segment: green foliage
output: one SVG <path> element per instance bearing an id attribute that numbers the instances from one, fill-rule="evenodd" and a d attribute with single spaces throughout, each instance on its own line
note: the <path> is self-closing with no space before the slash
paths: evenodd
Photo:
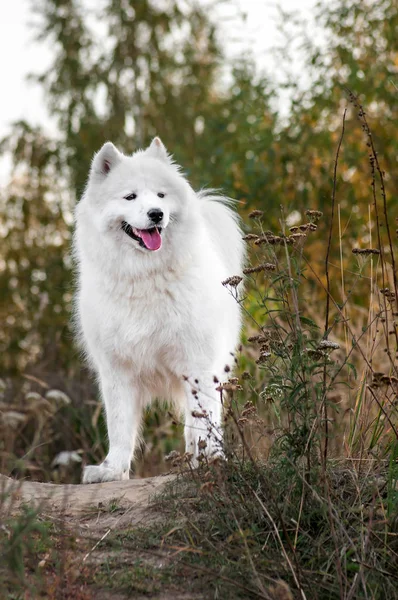
<path id="1" fill-rule="evenodd" d="M 393 158 L 397 152 L 398 139 L 393 130 L 398 117 L 397 98 L 397 77 L 398 55 L 396 40 L 398 17 L 394 0 L 375 2 L 371 0 L 338 0 L 329 3 L 319 2 L 314 13 L 314 22 L 305 29 L 305 24 L 296 25 L 295 34 L 281 50 L 281 64 L 286 65 L 294 44 L 302 46 L 305 54 L 305 64 L 310 83 L 304 90 L 295 72 L 288 71 L 287 84 L 293 93 L 292 111 L 288 125 L 281 132 L 280 144 L 284 155 L 281 174 L 288 204 L 295 208 L 313 206 L 325 211 L 330 205 L 331 177 L 334 151 L 339 135 L 343 110 L 347 103 L 347 90 L 351 90 L 367 108 L 373 134 L 383 166 L 388 174 L 389 201 L 392 205 L 398 182 L 393 165 Z M 344 222 L 350 221 L 350 241 L 360 241 L 365 234 L 368 206 L 371 202 L 370 185 L 371 176 L 365 137 L 356 111 L 350 108 L 347 117 L 349 130 L 346 136 L 338 181 L 341 208 Z M 315 22 L 323 33 L 317 36 L 309 29 Z M 285 24 L 288 28 L 292 21 L 285 19 Z"/>
<path id="2" fill-rule="evenodd" d="M 390 455 L 388 468 L 387 493 L 387 513 L 389 517 L 395 519 L 398 523 L 398 443 L 396 440 L 392 445 Z"/>
<path id="3" fill-rule="evenodd" d="M 53 63 L 47 71 L 36 78 L 46 89 L 50 113 L 55 116 L 63 136 L 62 145 L 65 150 L 71 185 L 77 197 L 82 193 L 87 175 L 87 168 L 94 152 L 109 138 L 128 152 L 146 144 L 153 135 L 162 135 L 174 152 L 192 146 L 195 122 L 203 107 L 209 103 L 215 75 L 221 53 L 215 38 L 215 28 L 205 11 L 191 2 L 184 7 L 175 1 L 161 5 L 145 0 L 138 3 L 108 0 L 89 12 L 82 2 L 58 0 L 41 0 L 39 10 L 41 18 L 38 28 L 39 37 L 56 43 Z"/>
<path id="4" fill-rule="evenodd" d="M 11 373 L 24 368 L 31 361 L 50 356 L 59 367 L 65 366 L 75 353 L 70 347 L 70 336 L 67 332 L 67 318 L 71 305 L 71 259 L 69 253 L 71 215 L 66 184 L 61 178 L 62 164 L 57 146 L 37 129 L 33 129 L 26 123 L 22 122 L 15 125 L 13 138 L 3 141 L 3 148 L 12 153 L 15 166 L 13 177 L 7 189 L 0 197 L 0 225 L 3 238 L 0 275 L 0 315 L 2 326 L 0 333 L 1 369 L 2 373 Z"/>
<path id="5" fill-rule="evenodd" d="M 40 519 L 37 509 L 23 504 L 18 514 L 11 515 L 9 509 L 13 504 L 13 500 L 3 492 L 0 499 L 0 511 L 2 518 L 2 524 L 0 536 L 0 554 L 1 558 L 0 575 L 0 583 L 3 596 L 8 592 L 16 596 L 6 595 L 11 598 L 22 598 L 21 594 L 30 590 L 35 594 L 35 585 L 40 579 L 39 557 L 44 556 L 51 546 L 50 534 L 51 524 Z"/>

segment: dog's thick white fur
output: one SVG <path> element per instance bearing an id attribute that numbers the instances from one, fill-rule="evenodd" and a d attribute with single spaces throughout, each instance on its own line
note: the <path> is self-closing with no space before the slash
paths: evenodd
<path id="1" fill-rule="evenodd" d="M 225 365 L 231 364 L 241 328 L 240 306 L 229 290 L 220 282 L 241 272 L 244 252 L 242 237 L 236 214 L 225 199 L 210 193 L 195 193 L 168 154 L 159 138 L 155 138 L 149 147 L 130 156 L 122 155 L 110 141 L 94 156 L 85 193 L 76 208 L 74 249 L 79 275 L 75 314 L 81 342 L 91 365 L 98 374 L 106 415 L 110 450 L 102 465 L 85 467 L 83 478 L 84 483 L 128 479 L 131 462 L 139 434 L 143 408 L 155 397 L 174 402 L 185 414 L 186 449 L 196 459 L 200 451 L 198 441 L 206 440 L 208 454 L 220 453 L 222 406 L 214 376 L 221 382 L 226 379 Z M 207 413 L 208 419 L 198 418 L 197 411 Z"/>

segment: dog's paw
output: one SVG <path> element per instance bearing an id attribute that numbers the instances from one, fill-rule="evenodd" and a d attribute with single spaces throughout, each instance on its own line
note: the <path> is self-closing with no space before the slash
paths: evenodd
<path id="1" fill-rule="evenodd" d="M 129 471 L 127 470 L 125 471 L 102 464 L 97 466 L 93 465 L 86 466 L 83 471 L 82 483 L 85 484 L 115 481 L 129 480 Z"/>

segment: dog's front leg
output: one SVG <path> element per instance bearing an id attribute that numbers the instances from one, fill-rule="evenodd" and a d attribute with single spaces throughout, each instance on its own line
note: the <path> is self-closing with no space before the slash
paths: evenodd
<path id="1" fill-rule="evenodd" d="M 108 481 L 125 480 L 129 479 L 130 466 L 141 422 L 143 399 L 137 387 L 133 385 L 130 378 L 121 373 L 113 372 L 112 375 L 101 375 L 101 387 L 102 395 L 105 406 L 106 418 L 109 442 L 109 451 L 105 460 L 98 466 L 93 465 L 85 466 L 83 474 L 83 483 L 91 483 Z"/>

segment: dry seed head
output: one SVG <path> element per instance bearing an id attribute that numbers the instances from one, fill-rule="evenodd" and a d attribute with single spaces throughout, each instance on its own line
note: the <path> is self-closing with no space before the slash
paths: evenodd
<path id="1" fill-rule="evenodd" d="M 207 448 L 207 444 L 206 440 L 199 439 L 198 444 L 198 448 L 199 450 L 203 450 Z"/>
<path id="2" fill-rule="evenodd" d="M 245 418 L 249 418 L 255 415 L 257 411 L 256 412 L 256 408 L 252 405 L 247 407 L 246 407 L 242 410 L 241 417 Z"/>
<path id="3" fill-rule="evenodd" d="M 304 351 L 305 352 L 312 358 L 316 360 L 328 358 L 328 354 L 326 351 L 319 349 L 305 348 Z"/>
<path id="4" fill-rule="evenodd" d="M 235 276 L 230 277 L 221 282 L 223 286 L 226 286 L 237 287 L 242 280 L 242 277 L 238 276 L 235 275 Z"/>
<path id="5" fill-rule="evenodd" d="M 12 410 L 8 411 L 1 411 L 1 417 L 2 425 L 10 429 L 16 430 L 23 424 L 28 420 L 28 416 L 21 412 Z"/>
<path id="6" fill-rule="evenodd" d="M 244 389 L 240 385 L 228 382 L 227 382 L 220 384 L 215 390 L 220 392 L 223 391 L 235 392 L 233 391 L 241 391 Z"/>
<path id="7" fill-rule="evenodd" d="M 174 450 L 164 457 L 164 460 L 168 462 L 176 459 L 181 457 L 179 452 Z"/>
<path id="8" fill-rule="evenodd" d="M 338 343 L 328 340 L 322 340 L 319 344 L 319 348 L 323 350 L 327 349 L 330 350 L 335 350 L 340 348 L 340 346 Z"/>
<path id="9" fill-rule="evenodd" d="M 207 418 L 207 413 L 204 409 L 204 411 L 195 411 L 195 410 L 191 412 L 191 415 L 195 418 Z"/>
<path id="10" fill-rule="evenodd" d="M 242 379 L 245 380 L 251 379 L 251 375 L 248 371 L 244 371 L 241 376 Z"/>
<path id="11" fill-rule="evenodd" d="M 243 270 L 243 272 L 246 276 L 246 274 L 255 273 L 263 271 L 275 271 L 276 267 L 274 264 L 270 263 L 263 263 L 256 266 L 247 268 Z"/>
<path id="12" fill-rule="evenodd" d="M 249 233 L 242 237 L 243 240 L 246 241 L 250 241 L 258 239 L 259 236 L 255 234 L 251 233 Z"/>
<path id="13" fill-rule="evenodd" d="M 243 408 L 245 409 L 250 408 L 255 408 L 253 402 L 251 400 L 247 400 L 249 401 L 246 401 Z"/>
<path id="14" fill-rule="evenodd" d="M 301 239 L 304 239 L 308 236 L 306 235 L 308 234 L 299 232 L 297 233 L 293 233 L 293 234 L 289 236 L 289 239 L 293 240 L 293 242 Z"/>
<path id="15" fill-rule="evenodd" d="M 287 244 L 289 245 L 293 243 L 293 239 L 289 237 L 272 235 L 265 234 L 257 239 L 255 242 L 255 245 L 259 245 L 267 243 L 267 244 L 272 245 L 282 245 Z"/>
<path id="16" fill-rule="evenodd" d="M 279 330 L 273 329 L 264 329 L 263 332 L 264 338 L 261 338 L 261 342 L 268 340 L 276 340 L 276 341 L 280 340 L 280 335 Z"/>
<path id="17" fill-rule="evenodd" d="M 305 213 L 308 217 L 313 219 L 316 220 L 320 219 L 323 215 L 324 214 L 320 211 L 316 210 L 306 210 Z"/>
<path id="18" fill-rule="evenodd" d="M 398 378 L 394 376 L 391 376 L 383 375 L 380 380 L 383 384 L 389 385 L 393 385 L 395 386 L 398 382 Z"/>
<path id="19" fill-rule="evenodd" d="M 248 342 L 259 342 L 262 338 L 262 336 L 258 335 L 254 335 L 256 336 L 251 336 L 248 338 Z"/>
<path id="20" fill-rule="evenodd" d="M 299 232 L 299 227 L 297 226 L 292 226 L 294 227 L 290 227 L 290 229 L 289 229 L 291 233 L 295 233 Z"/>
<path id="21" fill-rule="evenodd" d="M 262 364 L 266 362 L 271 355 L 271 353 L 267 351 L 268 352 L 262 352 L 259 357 L 256 361 L 256 364 Z"/>
<path id="22" fill-rule="evenodd" d="M 280 243 L 282 239 L 280 236 L 276 236 L 271 232 L 265 232 L 263 236 L 259 237 L 255 242 L 255 245 L 259 245 L 267 243 L 272 245 L 276 245 Z"/>
<path id="23" fill-rule="evenodd" d="M 252 210 L 248 215 L 249 218 L 261 218 L 263 215 L 263 211 L 259 210 Z"/>
<path id="24" fill-rule="evenodd" d="M 299 226 L 300 231 L 304 232 L 307 231 L 315 231 L 317 230 L 317 226 L 315 223 L 309 222 L 310 223 L 303 224 Z"/>
<path id="25" fill-rule="evenodd" d="M 376 248 L 366 248 L 362 249 L 358 248 L 353 248 L 352 251 L 353 254 L 364 255 L 376 254 L 376 255 L 380 254 L 380 250 Z"/>
<path id="26" fill-rule="evenodd" d="M 373 375 L 373 381 L 380 381 L 381 379 L 385 374 L 382 372 L 374 372 Z"/>
<path id="27" fill-rule="evenodd" d="M 54 402 L 59 405 L 66 405 L 71 404 L 71 400 L 65 393 L 60 390 L 55 389 L 51 389 L 45 393 L 45 399 L 51 402 Z"/>
<path id="28" fill-rule="evenodd" d="M 268 341 L 264 343 L 260 346 L 259 352 L 260 350 L 260 354 L 267 352 L 271 351 L 270 350 L 269 342 Z"/>
<path id="29" fill-rule="evenodd" d="M 275 339 L 273 334 L 274 332 L 266 330 L 263 335 L 260 335 L 252 336 L 247 340 L 250 342 L 255 342 L 261 344 L 267 343 L 272 340 Z"/>
<path id="30" fill-rule="evenodd" d="M 389 300 L 390 302 L 394 301 L 395 297 L 395 295 L 394 291 L 392 291 L 387 287 L 385 288 L 380 289 L 380 293 L 384 295 L 388 301 Z"/>
<path id="31" fill-rule="evenodd" d="M 265 236 L 260 236 L 255 242 L 254 241 L 255 245 L 260 245 L 266 243 L 268 243 L 269 237 Z"/>

